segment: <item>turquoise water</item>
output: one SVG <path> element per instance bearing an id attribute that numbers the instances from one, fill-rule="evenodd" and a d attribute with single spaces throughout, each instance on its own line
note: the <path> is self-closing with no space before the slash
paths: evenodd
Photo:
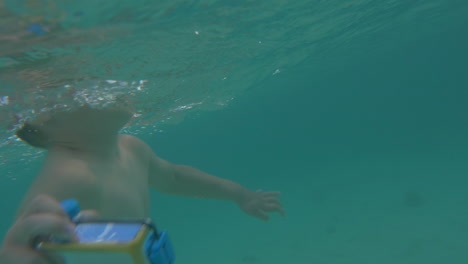
<path id="1" fill-rule="evenodd" d="M 1 138 L 0 185 L 2 216 L 0 232 L 3 236 L 24 193 L 40 166 L 43 154 L 25 146 L 11 137 L 17 123 L 42 109 L 85 101 L 99 106 L 102 96 L 130 93 L 141 115 L 126 132 L 137 135 L 150 144 L 159 155 L 173 162 L 187 164 L 238 182 L 250 188 L 281 191 L 287 217 L 273 216 L 270 222 L 264 223 L 244 215 L 235 206 L 224 202 L 199 200 L 152 194 L 152 216 L 160 227 L 170 230 L 180 263 L 466 263 L 468 256 L 466 249 L 468 226 L 468 139 L 468 89 L 468 40 L 466 28 L 468 5 L 465 1 L 293 1 L 264 1 L 208 1 L 204 2 L 164 1 L 154 5 L 144 1 L 58 1 L 42 1 L 39 10 L 16 4 L 27 1 L 5 1 L 11 18 L 25 19 L 38 15 L 61 24 L 45 37 L 30 37 L 13 42 L 0 40 L 0 96 L 8 96 L 8 103 L 0 104 Z M 83 93 L 59 97 L 67 91 L 66 84 Z M 111 84 L 103 81 L 111 79 L 129 83 Z M 142 88 L 139 80 L 148 80 Z"/>

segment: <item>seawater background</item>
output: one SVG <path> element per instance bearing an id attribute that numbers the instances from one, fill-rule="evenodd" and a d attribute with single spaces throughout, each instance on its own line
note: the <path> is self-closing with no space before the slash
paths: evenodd
<path id="1" fill-rule="evenodd" d="M 462 1 L 385 1 L 354 1 L 345 3 L 313 1 L 276 1 L 267 3 L 211 1 L 204 4 L 163 3 L 151 10 L 173 10 L 166 15 L 157 15 L 146 21 L 137 21 L 130 15 L 124 25 L 139 33 L 127 39 L 113 48 L 88 45 L 84 54 L 98 54 L 85 63 L 96 68 L 80 68 L 78 75 L 91 77 L 148 80 L 144 96 L 135 98 L 146 120 L 159 120 L 135 124 L 128 131 L 147 141 L 159 155 L 174 162 L 187 164 L 236 181 L 254 189 L 281 190 L 287 218 L 274 217 L 266 224 L 245 216 L 233 205 L 217 201 L 196 200 L 152 194 L 152 215 L 160 227 L 169 229 L 177 249 L 179 263 L 463 263 L 467 262 L 468 202 L 468 139 L 467 103 L 468 95 L 468 39 L 466 31 L 468 4 Z M 40 165 L 41 155 L 14 141 L 2 148 L 3 163 L 0 190 L 2 194 L 0 232 L 4 233 L 21 198 Z M 132 48 L 136 44 L 149 42 L 166 44 L 160 53 L 150 53 Z M 101 14 L 99 21 L 81 21 L 80 28 L 95 28 L 111 18 Z M 23 90 L 12 78 L 4 78 L 4 93 Z M 191 37 L 204 35 L 201 27 L 213 30 L 204 43 L 194 46 Z M 142 1 L 133 3 L 120 1 L 121 6 L 133 7 L 130 13 L 149 7 Z M 113 66 L 123 58 L 128 60 L 118 71 L 105 71 L 106 64 Z M 26 69 L 21 63 L 15 66 L 5 65 L 3 69 L 11 74 Z M 148 67 L 139 64 L 136 54 L 150 61 Z M 109 5 L 95 10 L 114 11 L 119 5 Z M 53 75 L 57 80 L 67 75 L 65 70 Z M 80 9 L 91 10 L 91 4 L 84 1 Z M 166 21 L 167 27 L 158 26 L 150 21 Z M 71 61 L 82 51 L 71 50 Z M 269 44 L 266 49 L 258 48 L 258 41 Z M 230 38 L 220 42 L 220 31 Z M 149 27 L 155 30 L 144 34 L 139 31 Z M 44 64 L 34 65 L 40 69 L 49 69 Z M 222 72 L 222 65 L 235 70 Z M 169 120 L 185 118 L 181 121 L 168 124 Z M 194 64 L 191 71 L 181 65 Z M 155 101 L 162 102 L 162 107 L 153 105 Z M 53 63 L 64 63 L 56 58 Z M 212 16 L 220 11 L 221 17 Z"/>

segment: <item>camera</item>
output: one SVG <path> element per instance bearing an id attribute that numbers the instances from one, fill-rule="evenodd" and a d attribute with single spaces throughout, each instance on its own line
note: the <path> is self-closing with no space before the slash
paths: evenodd
<path id="1" fill-rule="evenodd" d="M 175 260 L 175 254 L 167 231 L 158 232 L 155 226 L 150 219 L 95 219 L 82 221 L 75 219 L 75 233 L 78 238 L 78 242 L 69 242 L 61 241 L 52 237 L 38 237 L 35 242 L 35 246 L 37 250 L 53 251 L 59 253 L 64 256 L 67 264 L 93 264 L 102 263 L 125 264 L 173 264 Z M 79 211 L 78 203 L 74 200 L 67 200 L 62 202 L 62 206 L 68 214 L 71 219 L 75 218 Z"/>

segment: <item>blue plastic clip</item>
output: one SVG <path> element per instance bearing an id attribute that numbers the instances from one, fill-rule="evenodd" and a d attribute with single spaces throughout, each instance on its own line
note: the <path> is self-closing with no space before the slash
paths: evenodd
<path id="1" fill-rule="evenodd" d="M 78 201 L 74 199 L 69 199 L 61 202 L 61 205 L 64 210 L 68 215 L 71 220 L 75 219 L 75 217 L 79 214 L 81 209 L 80 208 Z"/>
<path id="2" fill-rule="evenodd" d="M 163 231 L 157 236 L 154 232 L 151 236 L 145 243 L 146 251 L 148 258 L 152 264 L 173 264 L 175 261 L 175 254 L 167 232 L 168 231 Z"/>
<path id="3" fill-rule="evenodd" d="M 36 34 L 34 35 L 40 36 L 45 35 L 47 32 L 40 23 L 31 23 L 27 28 L 27 30 L 31 33 Z"/>

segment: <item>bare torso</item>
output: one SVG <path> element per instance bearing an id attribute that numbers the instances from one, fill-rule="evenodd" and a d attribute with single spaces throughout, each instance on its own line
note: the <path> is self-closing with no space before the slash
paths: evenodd
<path id="1" fill-rule="evenodd" d="M 149 213 L 149 191 L 148 180 L 149 158 L 142 142 L 132 136 L 123 135 L 119 136 L 119 155 L 103 158 L 82 154 L 73 150 L 50 151 L 49 152 L 42 170 L 35 180 L 26 196 L 23 206 L 38 194 L 47 194 L 60 201 L 66 199 L 74 198 L 78 200 L 82 210 L 92 209 L 98 211 L 101 217 L 110 218 L 140 218 L 147 217 Z"/>

